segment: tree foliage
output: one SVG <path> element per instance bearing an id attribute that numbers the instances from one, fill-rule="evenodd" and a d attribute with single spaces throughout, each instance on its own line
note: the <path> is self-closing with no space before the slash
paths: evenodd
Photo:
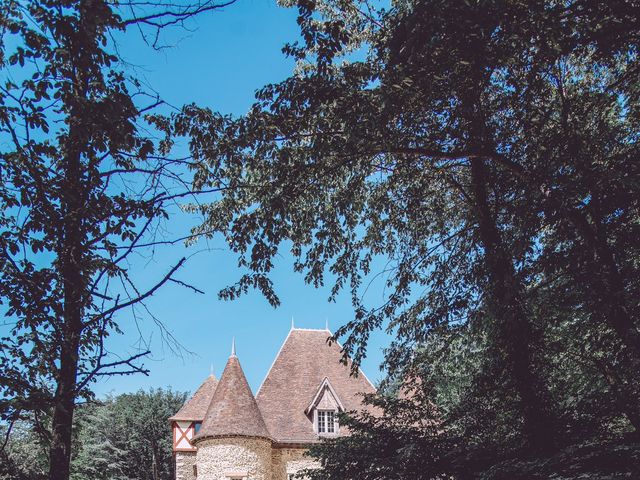
<path id="1" fill-rule="evenodd" d="M 172 434 L 169 419 L 183 404 L 187 397 L 185 393 L 177 393 L 170 390 L 151 390 L 108 397 L 104 401 L 82 405 L 78 407 L 74 429 L 70 479 L 78 480 L 171 480 L 175 477 L 172 447 Z M 46 447 L 35 432 L 31 421 L 21 421 L 14 426 L 15 431 L 3 453 L 0 470 L 0 479 L 5 480 L 36 480 L 46 478 L 48 461 Z"/>
<path id="2" fill-rule="evenodd" d="M 179 410 L 187 398 L 186 394 L 177 393 L 167 390 L 158 389 L 147 392 L 142 391 L 132 394 L 125 394 L 107 398 L 104 403 L 83 409 L 79 419 L 78 452 L 73 458 L 71 479 L 76 480 L 94 479 L 99 480 L 170 480 L 175 479 L 171 424 L 168 419 Z"/>
<path id="3" fill-rule="evenodd" d="M 356 436 L 321 454 L 324 462 L 337 467 L 316 475 L 325 478 L 356 478 L 369 461 L 368 478 L 406 478 L 403 461 L 416 466 L 415 478 L 436 478 L 430 456 L 414 458 L 418 451 L 444 455 L 440 473 L 465 477 L 486 472 L 499 463 L 552 455 L 580 442 L 640 431 L 640 353 L 638 259 L 640 180 L 638 159 L 637 6 L 634 2 L 478 1 L 455 2 L 411 0 L 378 11 L 366 2 L 297 2 L 302 41 L 283 50 L 299 62 L 291 77 L 257 91 L 256 102 L 247 114 L 236 119 L 190 105 L 164 125 L 168 138 L 189 136 L 198 188 L 225 188 L 220 201 L 194 208 L 207 218 L 195 233 L 223 232 L 245 273 L 220 295 L 231 300 L 251 288 L 259 288 L 273 305 L 280 303 L 270 277 L 279 250 L 286 245 L 296 259 L 295 268 L 313 286 L 332 281 L 332 299 L 344 288 L 351 293 L 356 316 L 335 334 L 346 337 L 344 352 L 362 360 L 370 331 L 384 326 L 396 336 L 385 362 L 392 382 L 410 375 L 424 383 L 435 405 L 441 432 L 424 440 L 409 421 L 402 435 L 372 419 L 355 422 Z M 361 298 L 369 278 L 376 273 L 386 276 L 386 295 L 382 305 L 366 305 Z M 371 271 L 380 257 L 388 263 L 382 272 Z M 357 467 L 345 468 L 351 458 Z"/>
<path id="4" fill-rule="evenodd" d="M 42 480 L 46 478 L 48 470 L 47 448 L 43 443 L 41 438 L 37 433 L 33 419 L 23 419 L 13 423 L 11 435 L 6 438 L 3 449 L 0 453 L 0 480 Z M 2 434 L 6 434 L 6 427 L 0 430 Z"/>
<path id="5" fill-rule="evenodd" d="M 9 423 L 29 417 L 50 448 L 50 479 L 68 479 L 73 416 L 76 399 L 90 397 L 90 385 L 100 376 L 146 372 L 138 361 L 148 353 L 144 348 L 132 353 L 110 352 L 106 340 L 110 334 L 119 333 L 124 315 L 136 322 L 145 314 L 144 301 L 175 276 L 184 259 L 169 267 L 166 275 L 150 285 L 139 284 L 129 271 L 131 253 L 154 244 L 157 223 L 166 218 L 168 206 L 192 193 L 189 182 L 183 178 L 186 163 L 158 142 L 146 118 L 162 101 L 130 73 L 118 56 L 115 38 L 133 26 L 140 30 L 150 47 L 160 48 L 160 34 L 166 27 L 179 26 L 195 15 L 223 6 L 210 1 L 178 4 L 171 2 L 114 2 L 99 0 L 7 0 L 0 7 L 0 67 L 3 73 L 0 88 L 0 211 L 0 301 L 10 327 L 0 340 L 0 416 Z M 43 413 L 51 414 L 49 428 L 43 428 Z"/>

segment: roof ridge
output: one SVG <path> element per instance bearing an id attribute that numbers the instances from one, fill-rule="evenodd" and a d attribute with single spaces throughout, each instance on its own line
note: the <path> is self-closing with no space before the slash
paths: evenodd
<path id="1" fill-rule="evenodd" d="M 309 331 L 326 332 L 333 333 L 327 328 L 318 329 L 308 328 L 301 328 L 295 327 L 290 330 L 305 331 Z"/>

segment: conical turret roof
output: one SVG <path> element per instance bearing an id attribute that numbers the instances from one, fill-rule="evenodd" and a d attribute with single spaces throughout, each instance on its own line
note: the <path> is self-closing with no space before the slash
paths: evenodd
<path id="1" fill-rule="evenodd" d="M 202 384 L 197 390 L 191 398 L 187 400 L 178 412 L 169 419 L 172 421 L 192 421 L 201 422 L 204 418 L 211 401 L 216 388 L 218 384 L 218 381 L 213 372 Z"/>
<path id="2" fill-rule="evenodd" d="M 271 438 L 247 381 L 237 356 L 233 353 L 227 363 L 209 406 L 198 434 L 194 437 L 195 441 L 209 437 L 232 436 L 245 436 Z"/>

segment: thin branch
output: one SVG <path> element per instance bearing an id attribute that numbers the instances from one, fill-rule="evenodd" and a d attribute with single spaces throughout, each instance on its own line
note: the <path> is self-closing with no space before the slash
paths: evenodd
<path id="1" fill-rule="evenodd" d="M 205 294 L 205 292 L 199 289 L 192 285 L 191 285 L 179 280 L 171 278 L 169 281 L 173 282 L 180 285 L 190 289 L 197 293 L 201 294 Z"/>
<path id="2" fill-rule="evenodd" d="M 118 305 L 116 305 L 95 316 L 84 324 L 84 328 L 122 309 L 139 303 L 151 296 L 162 286 L 170 280 L 172 275 L 185 263 L 186 259 L 184 256 L 165 276 L 162 280 L 144 293 L 128 301 Z"/>
<path id="3" fill-rule="evenodd" d="M 154 14 L 126 19 L 121 22 L 121 26 L 124 27 L 135 24 L 146 24 L 161 28 L 168 26 L 173 25 L 192 17 L 205 12 L 223 8 L 233 4 L 237 0 L 231 0 L 227 2 L 218 4 L 208 1 L 201 4 L 193 5 L 188 5 L 180 10 L 168 10 Z M 160 2 L 156 6 L 163 6 Z M 128 5 L 134 5 L 132 2 Z"/>
<path id="4" fill-rule="evenodd" d="M 133 363 L 134 361 L 151 353 L 150 350 L 146 350 L 146 351 L 133 355 L 126 359 L 111 362 L 103 364 L 100 363 L 100 357 L 98 360 L 96 365 L 92 371 L 84 373 L 86 376 L 82 381 L 77 384 L 76 391 L 79 392 L 94 378 L 98 376 L 127 375 L 137 373 L 142 373 L 148 376 L 149 370 L 138 366 Z M 122 366 L 124 365 L 130 366 L 130 370 L 104 372 L 101 370 Z"/>

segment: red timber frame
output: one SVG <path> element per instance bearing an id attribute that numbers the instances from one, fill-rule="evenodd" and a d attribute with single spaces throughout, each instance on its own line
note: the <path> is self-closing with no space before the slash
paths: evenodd
<path id="1" fill-rule="evenodd" d="M 173 420 L 172 424 L 173 436 L 173 452 L 194 452 L 198 449 L 191 445 L 190 439 L 195 435 L 195 428 L 197 422 L 191 421 L 186 428 L 181 427 L 178 423 L 188 423 L 185 421 L 178 422 Z M 190 447 L 186 448 L 177 446 L 183 441 L 182 440 L 186 440 Z"/>

